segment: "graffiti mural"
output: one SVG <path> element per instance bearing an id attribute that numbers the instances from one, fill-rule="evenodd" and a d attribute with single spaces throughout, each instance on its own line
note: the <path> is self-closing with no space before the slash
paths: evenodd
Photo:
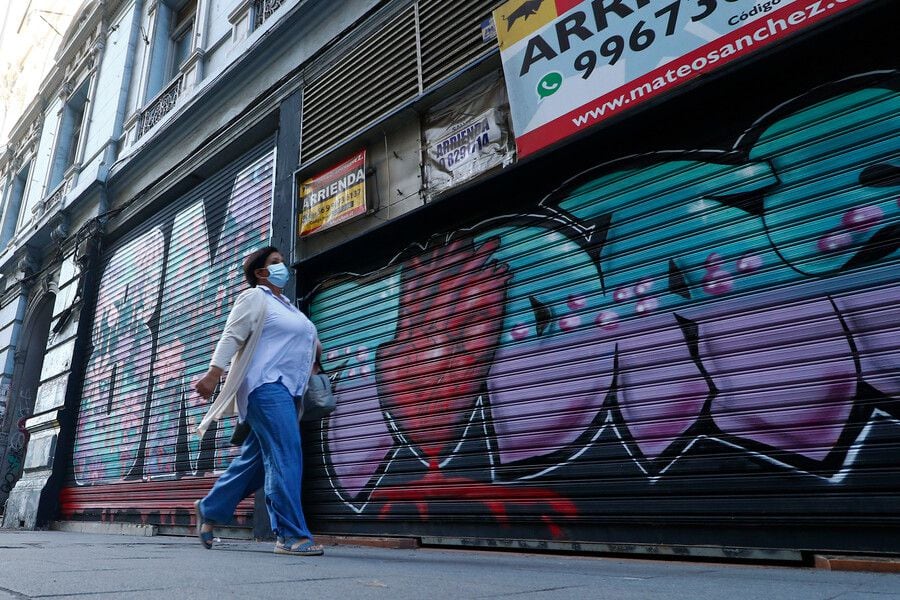
<path id="1" fill-rule="evenodd" d="M 889 427 L 892 442 L 881 453 L 881 477 L 896 480 L 896 446 L 900 433 L 900 282 L 897 277 L 900 224 L 900 85 L 896 72 L 862 75 L 817 89 L 764 115 L 729 148 L 716 151 L 665 151 L 603 164 L 567 182 L 528 212 L 491 218 L 411 247 L 375 273 L 337 276 L 319 285 L 309 297 L 310 315 L 319 328 L 327 369 L 335 374 L 339 410 L 321 425 L 319 451 L 328 475 L 316 483 L 322 513 L 348 512 L 359 520 L 405 518 L 450 523 L 461 515 L 486 515 L 502 525 L 540 515 L 546 535 L 560 537 L 581 517 L 655 511 L 659 497 L 689 484 L 695 494 L 711 490 L 720 496 L 732 488 L 759 495 L 752 478 L 820 492 L 846 485 L 876 427 Z M 645 509 L 615 497 L 646 494 Z"/>
<path id="2" fill-rule="evenodd" d="M 4 463 L 0 467 L 3 477 L 0 483 L 0 492 L 5 498 L 10 492 L 23 471 L 25 454 L 29 437 L 29 433 L 26 427 L 26 422 L 31 413 L 27 407 L 27 399 L 22 399 L 26 401 L 16 412 L 16 423 L 8 438 Z"/>
<path id="3" fill-rule="evenodd" d="M 227 442 L 232 424 L 228 422 L 210 430 L 202 441 L 192 434 L 208 404 L 189 387 L 198 374 L 204 372 L 233 298 L 244 286 L 240 262 L 246 254 L 268 241 L 274 156 L 271 151 L 266 156 L 239 170 L 223 189 L 207 189 L 207 196 L 196 196 L 168 218 L 116 250 L 103 271 L 97 302 L 92 337 L 92 351 L 88 363 L 76 432 L 72 483 L 84 487 L 133 481 L 154 493 L 147 481 L 207 476 L 226 465 L 233 452 Z M 77 490 L 71 487 L 63 492 L 63 512 L 79 511 Z M 116 506 L 141 507 L 139 486 L 131 489 L 131 498 Z"/>

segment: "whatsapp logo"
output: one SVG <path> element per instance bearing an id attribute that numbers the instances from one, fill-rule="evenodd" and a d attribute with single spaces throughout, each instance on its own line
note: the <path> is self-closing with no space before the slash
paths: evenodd
<path id="1" fill-rule="evenodd" d="M 563 77 L 561 73 L 557 72 L 549 72 L 539 82 L 537 86 L 537 93 L 540 99 L 543 99 L 556 93 L 561 88 L 563 81 Z"/>

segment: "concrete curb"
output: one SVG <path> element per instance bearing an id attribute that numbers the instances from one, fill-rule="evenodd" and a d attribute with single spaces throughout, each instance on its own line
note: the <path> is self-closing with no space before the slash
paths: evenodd
<path id="1" fill-rule="evenodd" d="M 154 536 L 158 533 L 155 525 L 146 525 L 126 523 L 108 523 L 83 521 L 56 521 L 51 523 L 50 529 L 55 531 L 79 533 L 125 535 L 149 537 Z"/>
<path id="2" fill-rule="evenodd" d="M 470 550 L 508 550 L 520 552 L 540 552 L 573 553 L 601 556 L 618 556 L 623 558 L 644 559 L 649 557 L 653 559 L 724 560 L 744 562 L 759 562 L 801 563 L 803 559 L 801 551 L 773 548 L 761 548 L 651 544 L 587 542 L 568 542 L 544 540 L 484 538 L 469 538 L 438 536 L 421 536 L 420 541 L 423 546 L 431 546 L 444 548 L 453 547 Z"/>
<path id="3" fill-rule="evenodd" d="M 327 546 L 356 546 L 373 547 L 391 549 L 414 549 L 420 547 L 418 538 L 402 537 L 389 537 L 338 535 L 314 535 L 315 542 Z"/>
<path id="4" fill-rule="evenodd" d="M 900 557 L 847 556 L 831 555 L 814 555 L 814 563 L 816 568 L 825 570 L 838 571 L 875 572 L 882 573 L 900 573 Z"/>

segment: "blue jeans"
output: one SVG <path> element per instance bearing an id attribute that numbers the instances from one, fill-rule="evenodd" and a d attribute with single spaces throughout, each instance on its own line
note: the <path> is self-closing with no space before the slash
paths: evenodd
<path id="1" fill-rule="evenodd" d="M 261 385 L 249 394 L 247 418 L 252 430 L 241 447 L 241 454 L 235 458 L 199 505 L 205 520 L 224 524 L 231 521 L 238 503 L 263 485 L 272 529 L 277 536 L 287 538 L 312 538 L 306 523 L 301 504 L 302 454 L 297 410 L 293 397 L 281 381 Z"/>

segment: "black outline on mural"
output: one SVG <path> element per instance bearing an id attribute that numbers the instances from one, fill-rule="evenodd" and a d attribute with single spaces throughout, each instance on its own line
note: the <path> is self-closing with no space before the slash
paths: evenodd
<path id="1" fill-rule="evenodd" d="M 764 444 L 722 432 L 711 417 L 711 406 L 717 392 L 713 380 L 702 363 L 697 347 L 702 333 L 697 325 L 673 311 L 672 316 L 678 320 L 692 359 L 709 387 L 709 394 L 696 420 L 655 459 L 645 458 L 630 434 L 617 403 L 618 371 L 618 347 L 615 353 L 613 376 L 607 395 L 593 420 L 574 441 L 551 453 L 502 466 L 506 475 L 500 476 L 496 473 L 498 462 L 493 442 L 496 438 L 485 388 L 468 417 L 466 431 L 479 413 L 491 467 L 491 481 L 509 483 L 540 478 L 572 462 L 589 449 L 608 429 L 616 436 L 630 457 L 651 483 L 656 483 L 699 441 L 710 440 L 756 461 L 790 471 L 798 471 L 830 483 L 841 483 L 845 478 L 877 421 L 900 425 L 900 408 L 897 401 L 865 382 L 854 337 L 833 299 L 828 296 L 850 348 L 856 373 L 856 393 L 842 431 L 828 455 L 820 461 L 772 448 Z M 779 105 L 762 115 L 741 135 L 729 150 L 666 150 L 614 159 L 586 170 L 568 179 L 524 213 L 499 215 L 453 231 L 433 234 L 423 242 L 413 242 L 391 258 L 384 266 L 364 274 L 346 272 L 333 275 L 315 285 L 302 300 L 305 305 L 322 288 L 353 280 L 375 279 L 394 268 L 406 257 L 419 254 L 462 237 L 475 237 L 479 231 L 502 225 L 537 225 L 546 230 L 558 231 L 579 244 L 595 261 L 603 293 L 607 293 L 599 258 L 606 235 L 602 220 L 585 224 L 556 206 L 575 188 L 610 172 L 644 167 L 673 160 L 702 161 L 733 165 L 746 164 L 749 160 L 749 150 L 766 128 L 786 115 L 840 94 L 875 87 L 900 91 L 900 70 L 883 70 L 856 75 L 822 85 Z M 359 514 L 365 510 L 369 496 L 387 473 L 400 452 L 409 445 L 394 423 L 391 434 L 395 445 L 386 453 L 382 463 L 353 501 L 345 497 L 328 460 L 324 459 L 332 489 L 343 502 Z M 751 194 L 738 194 L 728 197 L 707 197 L 761 218 L 766 236 L 784 264 L 805 277 L 818 278 L 834 275 L 809 273 L 799 269 L 779 253 L 770 236 L 762 204 L 764 191 L 780 185 L 775 171 L 775 182 Z M 319 432 L 323 457 L 327 457 L 327 421 Z M 881 249 L 880 259 L 896 250 L 896 246 Z M 892 176 L 897 167 L 885 165 L 885 177 Z M 889 243 L 897 241 L 895 229 L 890 229 Z M 861 249 L 847 264 L 855 260 Z"/>

